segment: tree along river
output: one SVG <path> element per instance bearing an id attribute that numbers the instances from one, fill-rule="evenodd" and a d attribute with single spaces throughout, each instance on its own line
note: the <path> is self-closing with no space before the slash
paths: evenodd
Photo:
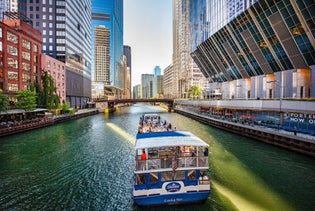
<path id="1" fill-rule="evenodd" d="M 120 108 L 118 112 L 109 115 L 101 114 L 67 122 L 13 136 L 0 138 L 0 210 L 131 210 L 258 210 L 315 210 L 315 159 L 310 157 L 262 143 L 248 138 L 225 132 L 190 119 L 175 113 L 168 113 L 158 107 L 137 104 L 130 107 Z M 133 182 L 134 150 L 133 150 L 139 117 L 146 112 L 157 112 L 179 130 L 190 131 L 207 142 L 210 146 L 209 163 L 210 163 L 212 192 L 206 202 L 200 204 L 143 208 L 136 206 L 131 198 Z"/>

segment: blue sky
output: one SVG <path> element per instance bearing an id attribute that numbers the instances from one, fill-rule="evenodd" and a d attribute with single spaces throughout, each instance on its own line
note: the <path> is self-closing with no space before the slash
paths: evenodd
<path id="1" fill-rule="evenodd" d="M 124 45 L 128 45 L 131 47 L 132 63 L 132 86 L 140 84 L 141 78 L 141 74 L 148 73 L 153 74 L 153 70 L 156 65 L 160 66 L 162 70 L 172 63 L 173 40 L 172 33 L 172 0 L 124 0 Z"/>

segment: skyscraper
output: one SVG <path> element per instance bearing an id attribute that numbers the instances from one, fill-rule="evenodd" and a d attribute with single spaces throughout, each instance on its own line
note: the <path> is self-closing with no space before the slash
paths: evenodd
<path id="1" fill-rule="evenodd" d="M 4 19 L 3 18 L 3 12 L 9 11 L 10 9 L 9 4 L 10 6 L 9 1 L 10 0 L 0 0 L 0 20 Z"/>
<path id="2" fill-rule="evenodd" d="M 19 0 L 18 11 L 23 13 L 33 21 L 33 27 L 41 31 L 43 38 L 43 47 L 42 51 L 48 55 L 66 63 L 66 101 L 69 102 L 71 107 L 85 107 L 91 96 L 91 19 L 91 0 L 74 1 L 58 0 L 49 0 L 35 1 Z"/>
<path id="3" fill-rule="evenodd" d="M 191 49 L 195 47 L 202 37 L 204 40 L 204 32 L 208 33 L 207 32 L 207 27 L 208 27 L 206 15 L 204 11 L 206 8 L 206 1 L 200 0 L 201 1 L 183 0 L 173 0 L 173 61 L 173 69 L 175 72 L 174 77 L 175 75 L 174 85 L 177 89 L 173 96 L 183 98 L 188 98 L 188 91 L 190 87 L 195 86 L 201 86 L 202 88 L 206 88 L 208 84 L 207 80 L 200 71 L 198 67 L 194 62 L 190 55 Z"/>
<path id="4" fill-rule="evenodd" d="M 213 35 L 216 32 L 224 26 L 235 18 L 253 4 L 258 0 L 210 0 L 212 1 L 207 1 L 208 15 L 209 16 L 210 28 L 209 36 Z"/>
<path id="5" fill-rule="evenodd" d="M 109 44 L 110 48 L 109 52 L 110 54 L 110 67 L 109 84 L 114 87 L 117 87 L 117 89 L 124 89 L 124 81 L 122 60 L 123 52 L 123 0 L 92 0 L 92 49 L 94 49 L 93 45 L 94 41 L 93 42 L 94 36 L 94 28 L 102 25 L 109 29 L 110 36 L 110 40 Z M 93 71 L 95 70 L 95 67 L 92 67 Z"/>
<path id="6" fill-rule="evenodd" d="M 142 74 L 141 77 L 141 88 L 142 86 L 141 92 L 142 90 L 141 95 L 143 99 L 150 98 L 153 96 L 153 85 L 152 87 L 153 83 L 154 75 L 152 74 Z"/>
<path id="7" fill-rule="evenodd" d="M 314 36 L 309 32 L 314 31 L 314 3 L 306 0 L 297 1 L 277 1 L 259 0 L 250 7 L 217 31 L 198 47 L 192 54 L 193 57 L 198 65 L 208 76 L 209 81 L 213 83 L 213 88 L 217 88 L 221 90 L 223 98 L 272 98 L 276 97 L 281 99 L 286 97 L 293 98 L 306 98 L 315 96 L 315 89 L 313 84 L 315 68 L 315 47 Z"/>
<path id="8" fill-rule="evenodd" d="M 94 27 L 94 73 L 95 77 L 94 78 L 95 82 L 103 82 L 104 85 L 109 84 L 110 62 L 109 63 L 110 58 L 109 47 L 110 49 L 109 41 L 110 33 L 109 29 L 103 26 L 97 26 L 99 27 Z"/>
<path id="9" fill-rule="evenodd" d="M 155 66 L 154 71 L 154 76 L 158 76 L 161 75 L 161 70 L 160 66 Z"/>
<path id="10" fill-rule="evenodd" d="M 124 55 L 126 58 L 126 72 L 124 85 L 125 95 L 126 98 L 130 98 L 132 97 L 131 88 L 132 76 L 131 59 L 131 47 L 126 45 L 124 45 Z"/>

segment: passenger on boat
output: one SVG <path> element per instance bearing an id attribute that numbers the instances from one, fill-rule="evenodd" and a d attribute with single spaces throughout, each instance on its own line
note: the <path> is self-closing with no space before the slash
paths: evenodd
<path id="1" fill-rule="evenodd" d="M 204 152 L 204 156 L 208 156 L 208 148 L 206 148 Z"/>
<path id="2" fill-rule="evenodd" d="M 141 160 L 146 160 L 147 158 L 144 148 L 142 151 Z"/>

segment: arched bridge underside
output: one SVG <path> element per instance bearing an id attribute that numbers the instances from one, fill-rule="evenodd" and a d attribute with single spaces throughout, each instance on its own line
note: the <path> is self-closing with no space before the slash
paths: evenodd
<path id="1" fill-rule="evenodd" d="M 107 108 L 110 110 L 114 109 L 116 105 L 121 104 L 132 103 L 134 103 L 132 104 L 141 102 L 146 103 L 163 103 L 168 105 L 168 108 L 169 112 L 172 108 L 173 109 L 174 100 L 172 99 L 115 99 L 113 100 L 97 100 L 93 101 L 96 103 L 96 108 L 104 109 Z"/>

